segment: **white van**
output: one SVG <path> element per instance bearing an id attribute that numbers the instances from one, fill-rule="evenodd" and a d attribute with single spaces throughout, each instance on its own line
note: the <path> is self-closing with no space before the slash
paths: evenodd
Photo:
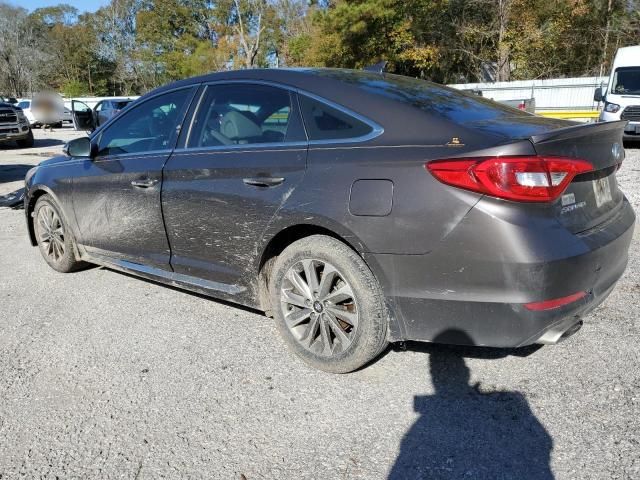
<path id="1" fill-rule="evenodd" d="M 595 90 L 594 101 L 604 101 L 605 104 L 598 121 L 626 120 L 629 122 L 624 132 L 624 140 L 640 140 L 640 45 L 638 46 L 624 47 L 617 50 L 607 87 L 601 87 Z"/>

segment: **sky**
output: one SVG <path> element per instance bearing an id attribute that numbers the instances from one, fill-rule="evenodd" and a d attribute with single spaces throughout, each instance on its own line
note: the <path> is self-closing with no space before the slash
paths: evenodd
<path id="1" fill-rule="evenodd" d="M 94 12 L 99 8 L 109 3 L 109 0 L 9 0 L 8 3 L 17 6 L 23 7 L 30 11 L 43 7 L 58 5 L 63 3 L 71 5 L 77 8 L 81 12 L 89 11 Z"/>

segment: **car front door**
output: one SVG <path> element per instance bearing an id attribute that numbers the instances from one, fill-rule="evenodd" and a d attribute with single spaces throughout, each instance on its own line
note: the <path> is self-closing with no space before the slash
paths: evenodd
<path id="1" fill-rule="evenodd" d="M 76 100 L 71 100 L 71 112 L 73 124 L 75 130 L 86 130 L 91 131 L 95 129 L 96 127 L 94 112 L 86 103 Z"/>
<path id="2" fill-rule="evenodd" d="M 302 179 L 306 168 L 307 143 L 295 94 L 285 89 L 269 85 L 234 83 L 208 85 L 202 94 L 187 138 L 181 138 L 179 147 L 165 166 L 162 202 L 166 228 L 172 251 L 171 263 L 175 272 L 197 277 L 217 283 L 221 290 L 231 294 L 240 293 L 256 260 L 257 244 L 266 228 Z"/>
<path id="3" fill-rule="evenodd" d="M 160 197 L 162 184 L 162 168 L 173 150 L 186 110 L 196 87 L 187 87 L 154 96 L 141 103 L 92 138 L 97 154 L 94 159 L 88 159 L 84 162 L 82 174 L 73 178 L 73 204 L 81 237 L 80 241 L 91 255 L 119 259 L 169 270 L 170 253 L 162 217 Z"/>

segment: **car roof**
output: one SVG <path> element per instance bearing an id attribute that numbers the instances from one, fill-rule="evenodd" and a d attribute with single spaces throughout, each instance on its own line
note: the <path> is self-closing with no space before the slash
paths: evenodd
<path id="1" fill-rule="evenodd" d="M 613 68 L 615 69 L 621 67 L 640 66 L 640 46 L 635 46 L 623 47 L 619 48 L 615 55 Z"/>
<path id="2" fill-rule="evenodd" d="M 228 81 L 271 82 L 324 98 L 350 109 L 375 121 L 381 114 L 381 109 L 385 106 L 389 108 L 391 102 L 399 109 L 402 105 L 392 102 L 361 87 L 362 80 L 369 80 L 373 81 L 383 78 L 381 74 L 358 70 L 326 68 L 268 68 L 266 69 L 249 69 L 218 72 L 190 78 L 171 83 L 150 92 L 141 98 L 143 101 L 145 97 L 184 86 L 221 81 Z"/>

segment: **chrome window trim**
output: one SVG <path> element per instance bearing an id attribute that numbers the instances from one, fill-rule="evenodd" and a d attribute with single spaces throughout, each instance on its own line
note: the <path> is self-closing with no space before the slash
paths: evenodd
<path id="1" fill-rule="evenodd" d="M 308 140 L 309 146 L 316 145 L 338 144 L 349 143 L 362 143 L 376 138 L 384 133 L 384 128 L 380 125 L 366 117 L 343 106 L 318 95 L 302 90 L 298 90 L 298 94 L 306 96 L 356 119 L 372 128 L 372 131 L 366 135 L 355 137 L 351 137 L 340 139 Z M 302 115 L 303 119 L 304 121 L 304 115 Z"/>
<path id="2" fill-rule="evenodd" d="M 307 147 L 308 142 L 296 141 L 298 142 L 273 142 L 263 143 L 245 144 L 223 145 L 205 147 L 185 148 L 175 149 L 173 154 L 196 154 L 205 152 L 228 151 L 252 151 L 259 150 L 263 151 L 280 150 L 284 149 L 289 150 L 296 150 L 301 149 L 298 147 Z"/>
<path id="3" fill-rule="evenodd" d="M 326 105 L 358 120 L 368 125 L 373 130 L 368 134 L 363 136 L 338 139 L 314 140 L 308 140 L 305 142 L 284 142 L 264 143 L 233 145 L 224 145 L 208 147 L 189 148 L 188 146 L 191 134 L 191 130 L 202 101 L 205 95 L 206 87 L 202 92 L 198 100 L 198 104 L 190 121 L 188 135 L 185 142 L 185 147 L 179 150 L 174 150 L 177 152 L 186 152 L 208 150 L 221 150 L 242 148 L 246 150 L 263 149 L 270 146 L 304 146 L 363 143 L 375 139 L 384 133 L 384 128 L 372 120 L 339 104 L 305 90 L 286 84 L 271 81 L 261 80 L 248 80 L 235 79 L 231 80 L 220 80 L 201 83 L 203 87 L 233 84 L 264 85 L 283 89 L 297 94 L 306 96 Z M 304 124 L 304 116 L 300 110 L 306 136 L 306 127 Z"/>

